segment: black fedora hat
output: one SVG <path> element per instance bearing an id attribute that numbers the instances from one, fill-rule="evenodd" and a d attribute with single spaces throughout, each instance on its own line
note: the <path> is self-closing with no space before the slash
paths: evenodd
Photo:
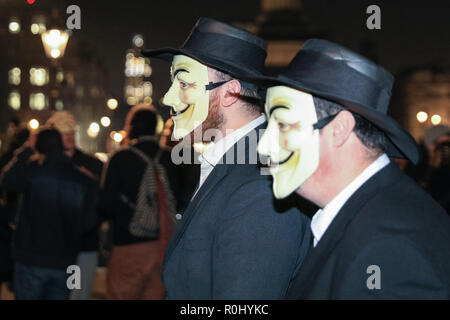
<path id="1" fill-rule="evenodd" d="M 184 43 L 180 48 L 164 48 L 148 50 L 142 50 L 143 55 L 161 59 L 171 61 L 175 55 L 185 55 L 197 60 L 203 64 L 207 65 L 229 74 L 234 77 L 260 75 L 263 70 L 265 59 L 267 55 L 267 45 L 263 39 L 249 32 L 210 18 L 200 18 L 193 28 L 190 34 Z"/>
<path id="2" fill-rule="evenodd" d="M 350 50 L 329 41 L 318 39 L 311 39 L 306 41 L 302 48 L 284 71 L 276 77 L 261 76 L 251 77 L 245 77 L 244 80 L 255 84 L 261 87 L 268 87 L 282 85 L 298 89 L 337 103 L 362 116 L 384 132 L 387 137 L 387 148 L 386 152 L 389 156 L 397 158 L 407 158 L 417 164 L 419 160 L 419 153 L 417 145 L 413 137 L 408 133 L 394 120 L 387 114 L 394 78 L 388 71 L 366 58 Z"/>

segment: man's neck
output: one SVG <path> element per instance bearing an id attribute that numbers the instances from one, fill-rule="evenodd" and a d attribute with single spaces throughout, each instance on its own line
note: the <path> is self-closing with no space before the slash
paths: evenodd
<path id="1" fill-rule="evenodd" d="M 353 159 L 342 165 L 345 162 L 339 161 L 332 163 L 332 168 L 328 168 L 328 170 L 317 170 L 304 184 L 298 191 L 299 194 L 313 202 L 322 208 L 326 206 L 329 203 L 343 190 L 367 168 L 377 159 L 367 159 L 361 158 L 359 159 Z"/>

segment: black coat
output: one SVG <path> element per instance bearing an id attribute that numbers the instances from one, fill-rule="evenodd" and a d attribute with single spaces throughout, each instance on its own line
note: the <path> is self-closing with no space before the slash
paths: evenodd
<path id="1" fill-rule="evenodd" d="M 163 269 L 163 280 L 169 299 L 283 299 L 290 280 L 309 248 L 309 241 L 311 234 L 309 228 L 309 219 L 294 208 L 283 207 L 283 203 L 275 202 L 269 175 L 262 175 L 258 164 L 249 162 L 249 151 L 256 153 L 256 141 L 248 142 L 245 151 L 245 161 L 237 162 L 239 146 L 243 146 L 244 137 L 227 152 L 222 161 L 234 156 L 235 160 L 234 164 L 217 164 L 189 204 L 170 241 L 166 251 Z M 263 124 L 255 130 L 264 128 Z"/>
<path id="2" fill-rule="evenodd" d="M 352 195 L 336 216 L 315 248 L 311 249 L 290 288 L 287 299 L 450 299 L 450 219 L 444 210 L 425 192 L 408 177 L 401 172 L 395 164 L 391 163 L 377 173 Z M 380 267 L 380 289 L 368 289 L 367 282 L 374 284 L 373 279 L 374 271 L 369 270 L 372 265 Z"/>
<path id="3" fill-rule="evenodd" d="M 6 190 L 18 192 L 23 194 L 17 219 L 16 231 L 13 237 L 13 261 L 28 265 L 64 269 L 75 262 L 77 254 L 80 250 L 83 233 L 92 228 L 97 220 L 95 212 L 97 197 L 97 183 L 78 170 L 73 164 L 71 159 L 62 155 L 47 156 L 42 165 L 35 162 L 28 164 L 28 156 L 33 152 L 28 148 L 18 155 L 17 160 L 8 170 L 4 172 L 2 184 Z"/>

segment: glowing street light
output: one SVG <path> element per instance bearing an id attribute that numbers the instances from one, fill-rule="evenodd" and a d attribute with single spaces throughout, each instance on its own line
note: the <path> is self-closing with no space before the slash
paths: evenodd
<path id="1" fill-rule="evenodd" d="M 16 21 L 11 21 L 9 24 L 9 31 L 14 34 L 19 33 L 20 31 L 20 23 Z"/>
<path id="2" fill-rule="evenodd" d="M 123 137 L 121 133 L 119 132 L 115 132 L 113 135 L 113 140 L 118 143 L 120 143 L 123 139 Z"/>
<path id="3" fill-rule="evenodd" d="M 422 111 L 421 111 L 417 113 L 416 117 L 418 121 L 418 122 L 423 123 L 428 119 L 428 114 L 426 112 Z"/>
<path id="4" fill-rule="evenodd" d="M 433 125 L 437 125 L 440 124 L 442 119 L 441 120 L 441 116 L 440 116 L 436 114 L 431 117 L 431 121 Z"/>
<path id="5" fill-rule="evenodd" d="M 37 130 L 39 127 L 39 121 L 35 119 L 33 119 L 29 121 L 28 126 L 33 130 Z"/>
<path id="6" fill-rule="evenodd" d="M 116 99 L 112 98 L 110 99 L 108 99 L 107 104 L 108 108 L 112 110 L 115 110 L 116 109 L 118 105 L 118 101 Z"/>
<path id="7" fill-rule="evenodd" d="M 102 125 L 102 126 L 107 127 L 109 127 L 111 123 L 111 121 L 109 117 L 105 116 L 101 118 L 100 121 Z"/>
<path id="8" fill-rule="evenodd" d="M 87 130 L 87 133 L 89 137 L 93 138 L 97 137 L 98 134 L 100 130 L 100 127 L 98 123 L 94 122 L 92 122 Z"/>
<path id="9" fill-rule="evenodd" d="M 51 58 L 55 59 L 59 58 L 63 56 L 68 42 L 69 36 L 67 32 L 61 30 L 55 29 L 50 29 L 43 33 L 42 33 L 41 37 L 44 47 L 47 56 Z"/>

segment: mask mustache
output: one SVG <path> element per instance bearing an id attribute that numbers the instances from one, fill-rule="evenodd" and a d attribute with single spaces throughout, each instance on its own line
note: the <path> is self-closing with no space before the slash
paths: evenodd
<path id="1" fill-rule="evenodd" d="M 269 167 L 275 166 L 279 166 L 285 163 L 290 160 L 291 157 L 293 156 L 294 152 L 290 152 L 292 153 L 285 159 L 279 162 L 272 161 L 270 157 L 269 157 L 267 162 Z"/>
<path id="2" fill-rule="evenodd" d="M 188 105 L 186 108 L 180 111 L 176 111 L 172 106 L 170 109 L 170 114 L 172 117 L 180 115 L 187 111 L 192 105 Z"/>

